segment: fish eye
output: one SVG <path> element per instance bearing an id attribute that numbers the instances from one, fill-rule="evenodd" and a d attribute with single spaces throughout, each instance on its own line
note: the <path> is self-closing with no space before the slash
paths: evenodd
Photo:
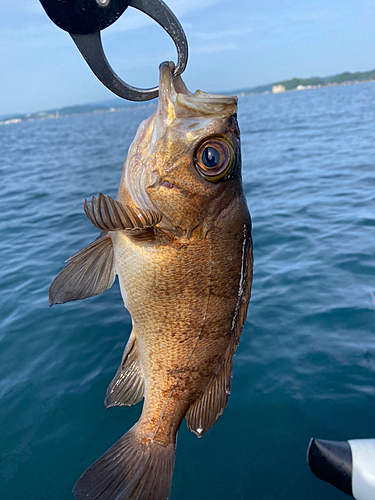
<path id="1" fill-rule="evenodd" d="M 206 180 L 213 182 L 223 179 L 233 166 L 234 160 L 234 153 L 232 147 L 228 141 L 224 138 L 214 137 L 205 140 L 198 148 L 195 155 L 195 164 L 198 171 Z"/>

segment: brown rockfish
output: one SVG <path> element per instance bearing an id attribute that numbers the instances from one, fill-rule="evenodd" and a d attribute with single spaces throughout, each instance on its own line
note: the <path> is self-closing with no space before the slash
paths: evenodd
<path id="1" fill-rule="evenodd" d="M 116 200 L 102 194 L 84 205 L 86 216 L 102 232 L 95 241 L 71 257 L 67 265 L 53 281 L 49 295 L 51 305 L 101 294 L 112 285 L 117 273 L 124 303 L 131 315 L 133 328 L 116 375 L 108 387 L 105 406 L 132 405 L 145 398 L 139 421 L 80 477 L 73 490 L 78 500 L 165 500 L 169 498 L 174 464 L 177 432 L 184 417 L 190 430 L 200 438 L 224 412 L 230 391 L 233 358 L 245 320 L 251 289 L 253 260 L 250 217 L 243 192 L 241 174 L 240 134 L 236 117 L 237 101 L 235 97 L 188 91 L 180 76 L 173 77 L 173 62 L 160 65 L 159 102 L 155 113 L 140 125 L 126 159 Z"/>

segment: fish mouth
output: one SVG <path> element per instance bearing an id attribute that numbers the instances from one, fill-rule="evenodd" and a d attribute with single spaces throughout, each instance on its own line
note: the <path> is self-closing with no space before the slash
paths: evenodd
<path id="1" fill-rule="evenodd" d="M 163 187 L 169 189 L 169 190 L 174 189 L 178 189 L 180 188 L 176 185 L 166 180 L 165 180 L 160 183 L 160 187 Z"/>
<path id="2" fill-rule="evenodd" d="M 184 94 L 192 97 L 195 95 L 190 92 L 187 88 L 185 84 L 180 76 L 174 76 L 175 64 L 171 61 L 165 61 L 160 64 L 159 69 L 159 99 L 160 97 L 160 92 L 165 95 L 167 95 L 172 99 L 177 94 Z"/>
<path id="3" fill-rule="evenodd" d="M 154 179 L 146 188 L 146 190 L 152 188 L 164 188 L 169 191 L 173 190 L 184 191 L 181 187 L 170 180 L 169 180 L 163 176 L 160 176 L 156 173 L 154 173 Z"/>
<path id="4" fill-rule="evenodd" d="M 181 77 L 173 74 L 175 66 L 173 62 L 162 62 L 159 67 L 159 100 L 158 111 L 171 120 L 175 118 L 204 117 L 213 116 L 219 118 L 228 116 L 237 112 L 237 96 L 211 94 L 198 90 L 194 93 L 190 92 L 187 88 Z"/>

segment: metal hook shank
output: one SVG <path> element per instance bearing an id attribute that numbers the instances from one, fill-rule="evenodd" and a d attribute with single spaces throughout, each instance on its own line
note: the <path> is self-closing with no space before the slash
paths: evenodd
<path id="1" fill-rule="evenodd" d="M 188 48 L 186 36 L 182 27 L 175 15 L 167 5 L 161 0 L 130 0 L 129 5 L 143 12 L 155 20 L 172 38 L 176 46 L 178 57 L 178 61 L 174 72 L 175 76 L 182 74 L 186 67 L 188 56 Z"/>
<path id="2" fill-rule="evenodd" d="M 104 53 L 101 38 L 100 31 L 88 34 L 78 34 L 70 33 L 73 40 L 93 72 L 97 77 L 107 88 L 120 97 L 128 100 L 137 101 L 143 101 L 150 100 L 158 96 L 158 87 L 147 89 L 140 89 L 127 84 L 113 71 Z M 178 75 L 183 72 L 187 64 L 188 52 L 187 40 L 182 27 L 176 17 L 166 4 L 161 0 L 130 0 L 129 5 L 143 12 L 155 20 L 172 38 L 176 46 L 178 57 L 178 61 L 174 74 Z"/>

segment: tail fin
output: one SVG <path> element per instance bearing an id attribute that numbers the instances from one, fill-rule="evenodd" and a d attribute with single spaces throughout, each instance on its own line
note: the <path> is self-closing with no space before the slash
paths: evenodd
<path id="1" fill-rule="evenodd" d="M 73 492 L 77 500 L 168 500 L 170 493 L 175 457 L 175 444 L 171 443 L 166 447 L 150 441 L 145 444 L 143 439 L 136 432 L 137 423 L 105 453 L 83 473 L 75 485 Z"/>

